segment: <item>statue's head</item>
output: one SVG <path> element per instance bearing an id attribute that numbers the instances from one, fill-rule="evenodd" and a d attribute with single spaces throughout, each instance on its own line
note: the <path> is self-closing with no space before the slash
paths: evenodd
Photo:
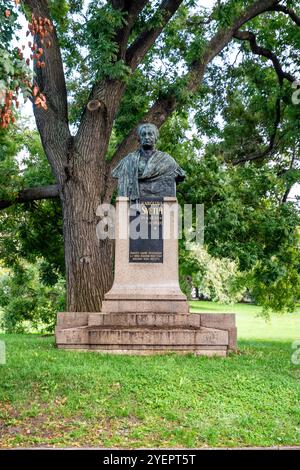
<path id="1" fill-rule="evenodd" d="M 158 128 L 153 124 L 151 123 L 142 123 L 138 128 L 138 133 L 140 144 L 145 148 L 153 148 L 158 140 L 159 134 Z"/>

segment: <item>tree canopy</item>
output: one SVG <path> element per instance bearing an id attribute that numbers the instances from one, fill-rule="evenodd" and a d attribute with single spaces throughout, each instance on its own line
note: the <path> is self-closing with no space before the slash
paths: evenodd
<path id="1" fill-rule="evenodd" d="M 31 137 L 37 146 L 37 135 L 25 136 L 12 126 L 0 131 L 1 165 L 1 217 L 5 244 L 10 230 L 16 230 L 18 241 L 2 251 L 11 254 L 28 244 L 22 255 L 26 259 L 31 250 L 35 257 L 43 257 L 51 268 L 64 274 L 61 252 L 51 258 L 52 248 L 64 234 L 68 301 L 68 308 L 74 311 L 97 311 L 112 280 L 112 252 L 110 244 L 95 240 L 96 208 L 99 203 L 112 201 L 116 186 L 109 173 L 120 159 L 137 147 L 136 127 L 142 122 L 151 121 L 161 128 L 160 147 L 175 157 L 187 172 L 186 180 L 179 189 L 180 203 L 205 204 L 205 246 L 210 256 L 234 260 L 241 275 L 240 282 L 252 291 L 254 299 L 269 309 L 281 311 L 292 309 L 299 298 L 299 212 L 295 203 L 289 200 L 290 190 L 299 179 L 299 103 L 295 98 L 300 60 L 300 14 L 298 1 L 262 0 L 234 0 L 214 1 L 209 8 L 195 0 L 129 1 L 25 0 L 21 2 L 0 2 L 2 14 L 0 24 L 5 50 L 14 64 L 14 72 L 5 71 L 4 80 L 14 89 L 15 70 L 24 70 L 27 55 L 35 73 L 25 87 L 33 102 L 35 117 L 42 145 L 37 153 L 29 144 Z M 28 19 L 28 41 L 22 57 L 12 45 L 12 35 L 21 11 Z M 198 269 L 194 259 L 182 248 L 182 276 Z M 22 147 L 28 148 L 30 158 L 21 172 L 16 156 Z M 38 222 L 40 216 L 52 223 L 53 244 Z M 26 241 L 19 228 L 25 214 L 29 221 Z M 5 70 L 0 48 L 0 70 Z M 47 251 L 37 240 L 46 239 Z M 90 263 L 82 263 L 87 251 Z"/>

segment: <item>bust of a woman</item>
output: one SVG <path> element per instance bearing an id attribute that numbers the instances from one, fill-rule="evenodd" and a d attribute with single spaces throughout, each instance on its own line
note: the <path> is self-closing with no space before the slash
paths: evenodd
<path id="1" fill-rule="evenodd" d="M 184 180 L 185 174 L 183 170 L 169 154 L 156 150 L 155 147 L 159 135 L 157 127 L 153 124 L 149 123 L 145 123 L 139 126 L 138 131 L 140 146 L 139 150 L 124 157 L 112 172 L 112 176 L 118 179 L 118 188 L 119 196 L 126 196 L 135 201 L 141 197 L 176 197 L 176 182 Z"/>

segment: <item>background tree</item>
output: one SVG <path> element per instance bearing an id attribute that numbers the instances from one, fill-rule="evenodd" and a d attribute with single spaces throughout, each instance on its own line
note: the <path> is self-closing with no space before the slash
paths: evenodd
<path id="1" fill-rule="evenodd" d="M 11 332 L 17 332 L 35 329 L 53 330 L 57 311 L 63 311 L 65 307 L 65 275 L 63 245 L 61 204 L 58 199 L 28 201 L 21 204 L 13 204 L 0 213 L 0 314 L 0 327 Z M 0 131 L 0 198 L 13 197 L 17 198 L 22 188 L 29 188 L 41 184 L 47 185 L 54 182 L 50 167 L 45 157 L 37 131 L 27 130 L 22 119 L 18 119 L 15 126 L 6 131 Z"/>
<path id="2" fill-rule="evenodd" d="M 99 311 L 104 293 L 112 284 L 112 245 L 110 241 L 99 241 L 96 237 L 96 209 L 99 203 L 111 201 L 116 186 L 110 175 L 111 168 L 125 155 L 137 147 L 136 127 L 141 121 L 153 121 L 159 128 L 176 112 L 180 113 L 195 110 L 197 126 L 205 132 L 210 132 L 212 140 L 220 137 L 219 123 L 204 116 L 217 116 L 226 101 L 230 124 L 224 131 L 224 143 L 231 142 L 217 162 L 235 165 L 249 161 L 259 163 L 265 158 L 273 161 L 276 150 L 282 171 L 294 170 L 294 166 L 286 167 L 292 147 L 297 154 L 297 133 L 292 124 L 298 111 L 290 105 L 295 72 L 299 64 L 299 9 L 296 1 L 262 0 L 258 1 L 236 0 L 217 2 L 212 10 L 199 8 L 196 1 L 165 0 L 161 2 L 116 0 L 98 2 L 90 1 L 86 9 L 81 1 L 24 0 L 23 4 L 29 17 L 34 15 L 30 28 L 35 28 L 35 21 L 50 19 L 56 26 L 51 33 L 51 47 L 43 48 L 40 33 L 35 36 L 37 47 L 43 49 L 43 56 L 34 59 L 36 79 L 40 92 L 46 97 L 48 110 L 34 105 L 34 112 L 43 147 L 57 184 L 29 191 L 23 190 L 16 199 L 20 202 L 35 198 L 59 196 L 62 205 L 68 302 L 68 309 L 72 311 Z M 258 69 L 262 74 L 257 79 L 263 99 L 265 77 L 276 86 L 275 98 L 254 100 L 250 84 Z M 236 67 L 228 62 L 232 46 L 242 47 L 241 64 Z M 243 76 L 249 62 L 249 54 L 257 60 L 257 68 L 250 78 Z M 244 123 L 234 135 L 234 117 Z M 255 126 L 248 121 L 254 108 L 256 112 Z M 10 197 L 1 201 L 2 207 L 8 207 Z M 290 171 L 286 181 L 290 180 L 296 176 Z M 45 67 L 37 65 L 42 59 Z M 274 39 L 274 29 L 279 32 Z"/>
<path id="3" fill-rule="evenodd" d="M 13 9 L 13 5 L 19 5 L 20 0 L 6 1 L 0 0 L 0 129 L 6 129 L 15 122 L 15 112 L 19 107 L 19 99 L 20 93 L 26 100 L 30 95 L 34 99 L 36 106 L 42 106 L 46 109 L 45 97 L 39 93 L 38 87 L 33 80 L 33 75 L 29 67 L 30 63 L 29 57 L 25 62 L 23 51 L 26 45 L 20 45 L 20 47 L 12 47 L 12 41 L 15 33 L 20 27 L 17 21 L 17 14 Z"/>

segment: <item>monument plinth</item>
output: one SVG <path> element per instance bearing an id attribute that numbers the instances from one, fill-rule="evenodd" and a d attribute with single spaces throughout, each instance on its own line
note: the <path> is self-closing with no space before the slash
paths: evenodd
<path id="1" fill-rule="evenodd" d="M 143 200 L 137 205 L 131 204 L 128 197 L 118 197 L 116 204 L 116 222 L 115 231 L 116 235 L 115 250 L 115 275 L 112 289 L 105 295 L 102 309 L 103 313 L 132 313 L 136 312 L 179 313 L 188 313 L 188 305 L 186 297 L 182 292 L 179 285 L 178 270 L 178 205 L 176 197 L 165 197 L 155 206 L 155 200 L 149 198 L 145 207 Z M 130 222 L 144 217 L 148 219 L 144 223 L 144 227 L 149 228 L 148 233 L 144 233 L 144 238 L 131 239 Z M 148 221 L 151 217 L 151 209 L 159 212 L 153 214 L 156 220 L 151 219 L 153 223 L 148 225 Z M 134 207 L 139 207 L 136 211 L 138 215 L 134 214 Z M 153 233 L 151 238 L 151 228 Z"/>
<path id="2" fill-rule="evenodd" d="M 170 352 L 225 356 L 229 351 L 236 349 L 235 314 L 190 314 L 187 299 L 180 289 L 178 269 L 178 205 L 176 197 L 176 181 L 184 178 L 184 172 L 169 155 L 156 151 L 153 146 L 158 134 L 153 125 L 143 125 L 140 131 L 141 150 L 125 157 L 113 171 L 113 176 L 118 178 L 119 194 L 116 203 L 115 232 L 115 269 L 113 286 L 105 295 L 101 312 L 88 313 L 82 312 L 67 312 L 58 314 L 56 333 L 56 343 L 59 348 L 87 350 L 118 354 L 153 354 Z"/>

